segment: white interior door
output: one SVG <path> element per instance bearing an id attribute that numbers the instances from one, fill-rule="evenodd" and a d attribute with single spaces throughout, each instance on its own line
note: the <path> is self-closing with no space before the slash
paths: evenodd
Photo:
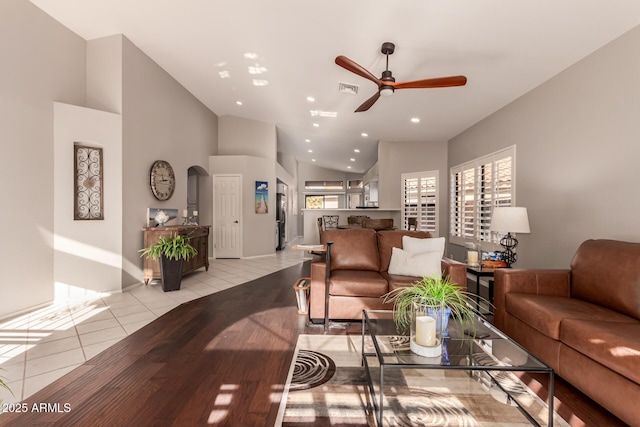
<path id="1" fill-rule="evenodd" d="M 215 258 L 240 258 L 242 254 L 241 241 L 241 177 L 238 175 L 216 175 L 214 178 L 215 182 L 214 189 L 214 214 L 216 243 L 215 254 Z"/>

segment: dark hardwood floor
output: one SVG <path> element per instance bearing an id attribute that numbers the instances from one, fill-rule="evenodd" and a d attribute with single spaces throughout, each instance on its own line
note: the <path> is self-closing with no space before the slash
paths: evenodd
<path id="1" fill-rule="evenodd" d="M 300 277 L 308 276 L 309 264 L 305 263 L 182 305 L 124 339 L 24 401 L 30 409 L 34 403 L 60 404 L 59 412 L 45 412 L 7 413 L 0 415 L 0 425 L 21 427 L 33 425 L 77 426 L 274 426 L 297 337 L 301 333 L 324 333 L 322 328 L 306 326 L 305 316 L 298 315 L 292 284 Z M 559 405 L 574 426 L 624 426 L 595 404 L 567 387 L 559 380 L 557 386 Z M 354 325 L 347 330 L 332 329 L 329 334 L 358 333 L 360 326 Z M 65 412 L 64 404 L 70 404 L 70 410 Z"/>

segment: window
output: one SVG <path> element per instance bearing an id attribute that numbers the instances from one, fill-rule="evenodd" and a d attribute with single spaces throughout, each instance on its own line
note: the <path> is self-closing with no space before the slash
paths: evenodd
<path id="1" fill-rule="evenodd" d="M 513 206 L 515 202 L 515 145 L 498 152 L 452 168 L 450 172 L 451 191 L 450 198 L 450 235 L 452 243 L 463 244 L 467 241 L 492 242 L 493 240 L 489 230 L 493 208 L 498 207 Z"/>
<path id="2" fill-rule="evenodd" d="M 305 189 L 310 190 L 344 190 L 344 181 L 305 181 Z"/>
<path id="3" fill-rule="evenodd" d="M 404 230 L 408 228 L 408 218 L 413 217 L 417 218 L 417 230 L 428 231 L 435 236 L 439 235 L 437 202 L 438 198 L 438 171 L 430 171 L 428 172 L 423 172 L 402 174 L 403 196 L 404 200 L 403 202 L 402 221 Z"/>
<path id="4" fill-rule="evenodd" d="M 362 189 L 363 187 L 363 181 L 361 180 L 349 180 L 348 183 L 348 189 L 352 190 L 353 189 Z"/>
<path id="5" fill-rule="evenodd" d="M 305 195 L 305 209 L 339 209 L 339 195 Z"/>

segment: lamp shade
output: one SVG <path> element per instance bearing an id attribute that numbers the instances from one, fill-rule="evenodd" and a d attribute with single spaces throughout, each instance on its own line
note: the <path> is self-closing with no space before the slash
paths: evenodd
<path id="1" fill-rule="evenodd" d="M 491 222 L 490 231 L 520 233 L 530 233 L 530 229 L 527 211 L 527 208 L 523 207 L 497 207 L 493 209 Z"/>

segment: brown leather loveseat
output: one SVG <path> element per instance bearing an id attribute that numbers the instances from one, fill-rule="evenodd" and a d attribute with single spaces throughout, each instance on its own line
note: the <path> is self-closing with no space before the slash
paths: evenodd
<path id="1" fill-rule="evenodd" d="M 432 237 L 429 232 L 398 230 L 346 229 L 344 230 L 330 230 L 322 232 L 322 244 L 332 240 L 330 262 L 330 283 L 328 297 L 328 318 L 338 320 L 362 319 L 362 309 L 393 309 L 392 304 L 384 304 L 382 296 L 391 290 L 401 286 L 407 286 L 422 278 L 413 276 L 395 275 L 388 273 L 393 247 L 403 249 L 403 235 L 422 239 Z M 316 323 L 323 323 L 325 317 L 326 263 L 324 259 L 316 259 L 311 266 L 310 319 Z M 456 283 L 466 285 L 466 268 L 465 264 L 443 257 L 440 263 L 443 275 L 448 275 Z"/>
<path id="2" fill-rule="evenodd" d="M 495 325 L 552 367 L 557 374 L 612 413 L 630 425 L 640 425 L 640 320 L 640 244 L 610 240 L 586 240 L 578 249 L 571 262 L 571 268 L 566 270 L 500 269 L 495 271 Z"/>

